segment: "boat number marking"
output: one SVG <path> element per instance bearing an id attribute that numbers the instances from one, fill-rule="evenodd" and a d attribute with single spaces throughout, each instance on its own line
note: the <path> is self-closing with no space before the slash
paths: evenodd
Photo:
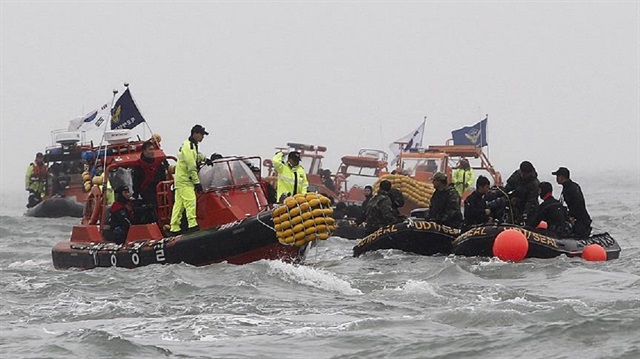
<path id="1" fill-rule="evenodd" d="M 163 248 L 157 248 L 155 252 L 156 254 L 156 261 L 159 262 L 165 261 L 165 257 L 164 250 Z"/>
<path id="2" fill-rule="evenodd" d="M 112 254 L 110 258 L 110 261 L 112 266 L 116 266 L 117 264 L 117 259 L 115 254 Z"/>
<path id="3" fill-rule="evenodd" d="M 424 231 L 433 230 L 443 233 L 458 236 L 461 232 L 457 229 L 429 221 L 413 221 L 413 225 L 416 230 Z"/>
<path id="4" fill-rule="evenodd" d="M 131 257 L 131 259 L 134 265 L 138 265 L 139 263 L 139 256 L 138 254 L 134 252 Z"/>

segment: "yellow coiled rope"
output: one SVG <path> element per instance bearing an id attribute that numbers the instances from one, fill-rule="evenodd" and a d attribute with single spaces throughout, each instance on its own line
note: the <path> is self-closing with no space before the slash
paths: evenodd
<path id="1" fill-rule="evenodd" d="M 379 183 L 383 180 L 389 180 L 392 184 L 392 188 L 395 188 L 401 191 L 405 199 L 413 202 L 419 207 L 429 207 L 431 197 L 434 193 L 435 189 L 431 183 L 422 182 L 414 179 L 408 176 L 402 175 L 387 174 L 379 178 L 379 179 L 374 186 L 374 191 L 377 192 L 379 187 Z"/>
<path id="2" fill-rule="evenodd" d="M 317 239 L 326 240 L 335 229 L 336 224 L 335 220 L 332 216 L 333 210 L 330 205 L 330 199 L 320 194 L 312 193 L 298 194 L 292 197 L 288 197 L 284 200 L 282 205 L 272 211 L 272 215 L 278 240 L 283 244 L 301 247 L 306 243 Z"/>

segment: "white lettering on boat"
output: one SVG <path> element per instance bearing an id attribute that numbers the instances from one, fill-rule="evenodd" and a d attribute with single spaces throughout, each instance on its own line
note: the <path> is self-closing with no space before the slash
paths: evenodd
<path id="1" fill-rule="evenodd" d="M 139 256 L 138 254 L 134 252 L 131 257 L 132 261 L 134 265 L 138 265 L 139 263 Z"/>

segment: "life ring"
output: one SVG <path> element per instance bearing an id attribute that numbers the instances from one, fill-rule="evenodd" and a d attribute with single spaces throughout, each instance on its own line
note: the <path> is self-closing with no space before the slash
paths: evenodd
<path id="1" fill-rule="evenodd" d="M 83 224 L 87 225 L 93 225 L 97 224 L 101 214 L 102 208 L 102 195 L 100 187 L 95 184 L 91 189 L 86 201 L 83 213 Z"/>

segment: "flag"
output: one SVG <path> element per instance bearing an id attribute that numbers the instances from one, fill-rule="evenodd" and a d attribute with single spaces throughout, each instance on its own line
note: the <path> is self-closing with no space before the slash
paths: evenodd
<path id="1" fill-rule="evenodd" d="M 119 129 L 133 129 L 138 125 L 145 121 L 134 102 L 128 88 L 127 88 L 120 98 L 116 102 L 112 110 L 111 127 L 112 130 Z"/>
<path id="2" fill-rule="evenodd" d="M 487 123 L 488 119 L 486 118 L 472 126 L 469 126 L 458 129 L 451 132 L 454 145 L 473 145 L 477 147 L 488 146 L 486 132 Z"/>
<path id="3" fill-rule="evenodd" d="M 422 146 L 423 134 L 424 136 L 425 121 L 417 128 L 413 131 L 402 137 L 396 140 L 389 145 L 390 151 L 394 154 L 394 158 L 391 163 L 393 166 L 397 161 L 399 155 L 401 151 L 408 151 L 412 149 L 416 149 Z"/>
<path id="4" fill-rule="evenodd" d="M 103 126 L 107 121 L 109 117 L 110 109 L 110 102 L 106 102 L 98 108 L 90 112 L 83 116 L 71 120 L 68 127 L 68 131 L 89 131 L 96 130 L 103 127 Z"/>

